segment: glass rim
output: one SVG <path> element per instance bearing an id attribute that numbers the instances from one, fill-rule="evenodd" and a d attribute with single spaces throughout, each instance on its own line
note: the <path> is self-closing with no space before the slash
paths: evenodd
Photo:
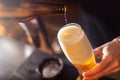
<path id="1" fill-rule="evenodd" d="M 83 31 L 81 27 L 78 23 L 69 23 L 65 25 L 61 28 L 59 30 L 57 34 L 57 38 L 59 42 L 60 41 L 67 43 L 68 41 L 68 43 L 72 41 L 76 38 L 78 39 L 75 40 L 79 39 L 77 40 L 81 39 Z M 71 26 L 79 27 L 80 30 L 78 35 L 79 35 L 77 38 L 77 35 L 72 38 L 68 40 L 62 40 L 58 37 L 62 34 L 63 30 L 63 28 L 68 27 Z"/>

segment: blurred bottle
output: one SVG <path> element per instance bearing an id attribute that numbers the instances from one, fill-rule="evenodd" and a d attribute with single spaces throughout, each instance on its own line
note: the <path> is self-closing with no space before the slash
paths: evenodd
<path id="1" fill-rule="evenodd" d="M 46 3 L 47 4 L 43 3 L 45 4 L 38 2 L 40 3 L 38 3 L 33 0 L 0 0 L 0 19 L 19 19 L 17 20 L 25 19 L 27 20 L 40 16 L 53 15 L 60 14 L 58 15 L 66 13 L 66 7 L 63 5 L 57 5 Z"/>

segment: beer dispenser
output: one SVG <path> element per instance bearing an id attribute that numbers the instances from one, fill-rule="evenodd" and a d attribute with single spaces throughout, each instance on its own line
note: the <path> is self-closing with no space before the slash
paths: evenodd
<path id="1" fill-rule="evenodd" d="M 16 39 L 19 41 L 22 41 L 27 42 L 31 44 L 35 45 L 33 40 L 34 40 L 32 36 L 33 34 L 33 36 L 37 34 L 36 31 L 32 32 L 33 29 L 34 31 L 36 27 L 34 26 L 37 26 L 33 24 L 31 25 L 30 21 L 37 18 L 38 17 L 43 16 L 60 15 L 62 14 L 63 16 L 66 12 L 66 8 L 65 5 L 62 4 L 50 3 L 44 1 L 42 2 L 43 1 L 33 0 L 0 0 L 0 32 L 1 30 L 0 34 L 4 35 L 11 38 Z"/>

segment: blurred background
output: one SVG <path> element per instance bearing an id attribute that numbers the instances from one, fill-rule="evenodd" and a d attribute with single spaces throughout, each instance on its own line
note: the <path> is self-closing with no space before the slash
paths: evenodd
<path id="1" fill-rule="evenodd" d="M 15 39 L 15 40 L 29 44 L 42 50 L 46 52 L 53 53 L 61 54 L 62 53 L 59 47 L 56 37 L 58 31 L 61 27 L 67 23 L 73 22 L 80 23 L 79 21 L 81 20 L 79 19 L 80 13 L 80 7 L 78 2 L 77 1 L 69 0 L 31 0 L 20 0 L 22 1 L 14 0 L 6 0 L 8 1 L 1 0 L 0 7 L 0 34 L 5 36 L 9 38 Z M 30 14 L 27 14 L 28 13 Z"/>

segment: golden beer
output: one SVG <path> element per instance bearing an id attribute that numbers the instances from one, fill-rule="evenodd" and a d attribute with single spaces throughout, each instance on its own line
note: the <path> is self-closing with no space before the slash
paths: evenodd
<path id="1" fill-rule="evenodd" d="M 94 67 L 96 63 L 95 64 L 95 59 L 92 53 L 92 47 L 84 32 L 81 27 L 81 26 L 75 23 L 71 23 L 66 25 L 60 29 L 57 36 L 58 38 L 58 40 L 62 49 L 65 54 L 65 55 L 70 62 L 77 68 L 80 73 L 88 70 Z"/>

